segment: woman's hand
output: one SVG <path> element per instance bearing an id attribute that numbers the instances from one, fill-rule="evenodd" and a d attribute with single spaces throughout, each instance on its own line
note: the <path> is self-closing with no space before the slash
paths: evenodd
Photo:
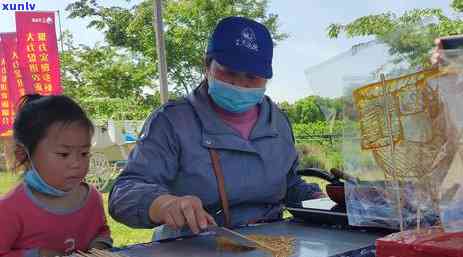
<path id="1" fill-rule="evenodd" d="M 45 249 L 39 249 L 39 256 L 42 257 L 49 257 L 64 256 L 64 252 L 60 252 L 55 250 Z"/>
<path id="2" fill-rule="evenodd" d="M 153 222 L 161 224 L 165 224 L 174 230 L 182 228 L 184 225 L 188 225 L 191 231 L 196 234 L 205 229 L 210 225 L 216 225 L 216 224 L 212 216 L 207 213 L 203 208 L 201 200 L 195 196 L 185 196 L 179 197 L 171 195 L 161 195 L 152 202 L 149 212 L 150 217 Z"/>

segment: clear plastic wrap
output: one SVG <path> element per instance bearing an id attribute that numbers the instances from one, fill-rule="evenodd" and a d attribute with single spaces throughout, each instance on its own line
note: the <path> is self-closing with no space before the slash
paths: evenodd
<path id="1" fill-rule="evenodd" d="M 463 231 L 463 189 L 461 184 L 463 181 L 463 138 L 462 140 L 463 132 L 463 49 L 447 50 L 443 51 L 442 56 L 443 61 L 440 66 L 440 69 L 444 74 L 435 80 L 431 82 L 440 88 L 440 93 L 445 100 L 447 111 L 448 122 L 453 124 L 454 142 L 451 144 L 454 149 L 454 155 L 452 159 L 445 178 L 440 186 L 440 200 L 439 204 L 441 221 L 443 227 L 446 232 L 458 232 Z"/>
<path id="2" fill-rule="evenodd" d="M 463 51 L 452 52 L 452 59 L 446 59 L 445 66 L 386 80 L 383 75 L 378 82 L 355 89 L 352 95 L 346 97 L 344 138 L 343 145 L 344 170 L 357 179 L 346 183 L 346 204 L 350 225 L 383 227 L 403 230 L 439 224 L 441 221 L 444 227 L 454 231 L 463 228 L 463 200 L 460 184 L 462 180 L 462 156 L 460 152 L 460 144 L 463 125 L 463 98 L 458 94 L 463 93 L 463 70 L 457 65 L 461 60 L 455 56 L 463 56 Z"/>

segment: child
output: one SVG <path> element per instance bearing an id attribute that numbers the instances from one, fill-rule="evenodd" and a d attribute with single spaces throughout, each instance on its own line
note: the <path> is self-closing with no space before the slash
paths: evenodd
<path id="1" fill-rule="evenodd" d="M 92 248 L 109 248 L 112 244 L 109 228 L 106 222 L 101 195 L 97 192 L 95 188 L 83 182 L 89 168 L 90 146 L 94 127 L 82 109 L 71 98 L 64 96 L 51 96 L 27 95 L 22 98 L 14 124 L 13 135 L 17 145 L 16 156 L 18 163 L 27 167 L 23 177 L 24 181 L 3 197 L 0 197 L 0 257 L 50 257 L 67 255 L 77 250 L 85 251 Z"/>

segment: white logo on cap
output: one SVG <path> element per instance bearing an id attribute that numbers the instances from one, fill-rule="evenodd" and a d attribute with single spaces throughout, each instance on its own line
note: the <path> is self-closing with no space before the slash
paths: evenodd
<path id="1" fill-rule="evenodd" d="M 235 44 L 237 45 L 235 46 L 242 46 L 254 51 L 258 51 L 260 49 L 259 48 L 256 41 L 256 37 L 254 32 L 251 28 L 247 27 L 241 32 L 241 37 L 237 39 L 236 40 Z"/>

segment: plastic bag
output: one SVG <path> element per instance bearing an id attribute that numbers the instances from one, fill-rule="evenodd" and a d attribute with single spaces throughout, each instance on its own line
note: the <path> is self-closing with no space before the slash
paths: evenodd
<path id="1" fill-rule="evenodd" d="M 458 87 L 463 70 L 453 65 L 451 69 L 438 68 L 419 72 L 387 80 L 383 78 L 378 82 L 354 90 L 349 110 L 353 110 L 347 117 L 343 146 L 344 164 L 345 171 L 351 175 L 356 176 L 357 180 L 346 185 L 346 201 L 349 224 L 359 226 L 370 226 L 402 229 L 418 228 L 438 224 L 441 216 L 446 218 L 442 220 L 445 226 L 451 220 L 455 225 L 455 218 L 462 216 L 454 205 L 441 199 L 452 185 L 449 175 L 453 174 L 457 182 L 462 180 L 457 168 L 453 168 L 456 172 L 450 172 L 455 162 L 461 136 L 463 122 L 461 100 L 455 93 L 463 90 L 463 85 Z M 459 194 L 455 192 L 450 196 L 453 202 L 453 198 Z"/>

